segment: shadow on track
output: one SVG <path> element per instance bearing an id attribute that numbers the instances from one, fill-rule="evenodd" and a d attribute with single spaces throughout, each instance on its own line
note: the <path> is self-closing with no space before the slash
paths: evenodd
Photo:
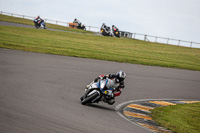
<path id="1" fill-rule="evenodd" d="M 115 109 L 114 108 L 110 108 L 108 107 L 95 104 L 88 104 L 83 106 L 86 106 L 91 107 L 99 109 L 111 111 L 115 111 Z M 112 107 L 112 106 L 111 105 L 111 107 Z"/>

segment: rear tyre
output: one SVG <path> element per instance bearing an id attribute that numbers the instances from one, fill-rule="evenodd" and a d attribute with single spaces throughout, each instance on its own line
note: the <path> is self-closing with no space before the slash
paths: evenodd
<path id="1" fill-rule="evenodd" d="M 99 96 L 98 92 L 95 92 L 95 93 L 87 97 L 81 101 L 81 104 L 85 105 L 85 104 L 89 103 L 98 96 Z"/>

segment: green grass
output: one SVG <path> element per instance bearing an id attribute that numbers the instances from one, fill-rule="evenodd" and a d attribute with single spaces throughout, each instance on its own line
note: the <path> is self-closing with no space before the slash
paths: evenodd
<path id="1" fill-rule="evenodd" d="M 191 104 L 186 104 L 180 105 L 182 104 L 163 107 L 159 107 L 152 110 L 152 116 L 154 120 L 162 126 L 172 130 L 173 131 L 179 133 L 199 133 L 200 131 L 200 103 L 195 103 Z"/>
<path id="2" fill-rule="evenodd" d="M 34 26 L 33 20 L 26 19 L 15 17 L 4 15 L 0 14 L 0 21 L 12 22 L 17 23 L 29 25 L 33 25 Z M 58 25 L 47 23 L 46 24 L 47 28 L 57 29 L 62 30 L 74 32 L 83 33 L 93 34 L 93 32 L 83 30 L 79 29 L 68 28 L 68 27 Z"/>
<path id="3" fill-rule="evenodd" d="M 40 29 L 24 28 L 21 27 L 3 26 L 0 25 L 0 48 L 4 48 L 21 50 L 28 51 L 45 53 L 78 57 L 105 60 L 128 63 L 158 66 L 176 68 L 195 70 L 200 70 L 200 49 L 194 48 L 181 47 L 177 46 L 154 43 L 131 39 L 120 38 L 116 38 L 83 34 L 70 33 L 57 31 L 52 31 Z M 0 20 L 2 20 L 1 16 Z"/>

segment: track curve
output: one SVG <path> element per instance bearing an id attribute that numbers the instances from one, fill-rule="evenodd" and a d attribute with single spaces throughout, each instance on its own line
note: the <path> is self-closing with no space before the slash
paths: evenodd
<path id="1" fill-rule="evenodd" d="M 127 133 L 131 132 L 143 133 L 148 131 L 130 123 L 119 116 L 115 110 L 115 106 L 123 102 L 139 99 L 195 99 L 200 100 L 200 72 L 196 71 L 183 70 L 166 68 L 146 66 L 130 64 L 87 59 L 62 56 L 44 54 L 4 49 L 0 49 L 0 128 L 0 132 L 18 133 L 29 132 L 41 133 L 46 132 L 59 132 L 64 133 L 68 132 L 73 133 L 91 133 L 112 132 L 119 133 L 123 132 Z M 112 106 L 105 104 L 94 104 L 87 106 L 82 106 L 79 100 L 83 93 L 85 84 L 87 84 L 97 76 L 103 73 L 114 73 L 122 68 L 127 74 L 125 82 L 126 87 L 121 96 L 116 98 L 116 103 Z"/>

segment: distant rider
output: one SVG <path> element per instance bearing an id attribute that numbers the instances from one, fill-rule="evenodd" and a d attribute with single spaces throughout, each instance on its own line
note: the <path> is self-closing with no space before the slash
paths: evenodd
<path id="1" fill-rule="evenodd" d="M 101 31 L 103 29 L 106 29 L 106 26 L 104 22 L 101 27 Z"/>
<path id="2" fill-rule="evenodd" d="M 113 32 L 118 31 L 120 30 L 114 25 L 112 25 L 112 30 Z"/>
<path id="3" fill-rule="evenodd" d="M 110 31 L 110 27 L 106 26 L 105 23 L 103 23 L 100 30 L 102 31 L 103 29 L 107 35 L 111 35 Z M 103 34 L 103 33 L 102 32 L 102 34 Z"/>
<path id="4" fill-rule="evenodd" d="M 81 23 L 76 17 L 73 22 L 73 23 L 77 23 L 78 26 L 81 26 Z"/>
<path id="5" fill-rule="evenodd" d="M 90 84 L 94 83 L 94 82 L 98 82 L 100 80 L 104 79 L 108 79 L 107 85 L 106 86 L 103 91 L 103 93 L 107 95 L 107 100 L 106 102 L 111 105 L 115 103 L 115 97 L 120 95 L 122 91 L 122 90 L 125 86 L 124 84 L 124 80 L 126 77 L 126 73 L 123 71 L 121 70 L 119 71 L 115 74 L 103 75 L 105 74 L 99 75 L 101 76 L 96 77 L 94 81 L 85 87 L 88 88 L 89 88 Z"/>
<path id="6" fill-rule="evenodd" d="M 37 16 L 34 20 L 34 23 L 43 25 L 44 29 L 46 29 L 46 26 L 43 19 L 41 18 L 39 17 L 41 16 Z"/>

